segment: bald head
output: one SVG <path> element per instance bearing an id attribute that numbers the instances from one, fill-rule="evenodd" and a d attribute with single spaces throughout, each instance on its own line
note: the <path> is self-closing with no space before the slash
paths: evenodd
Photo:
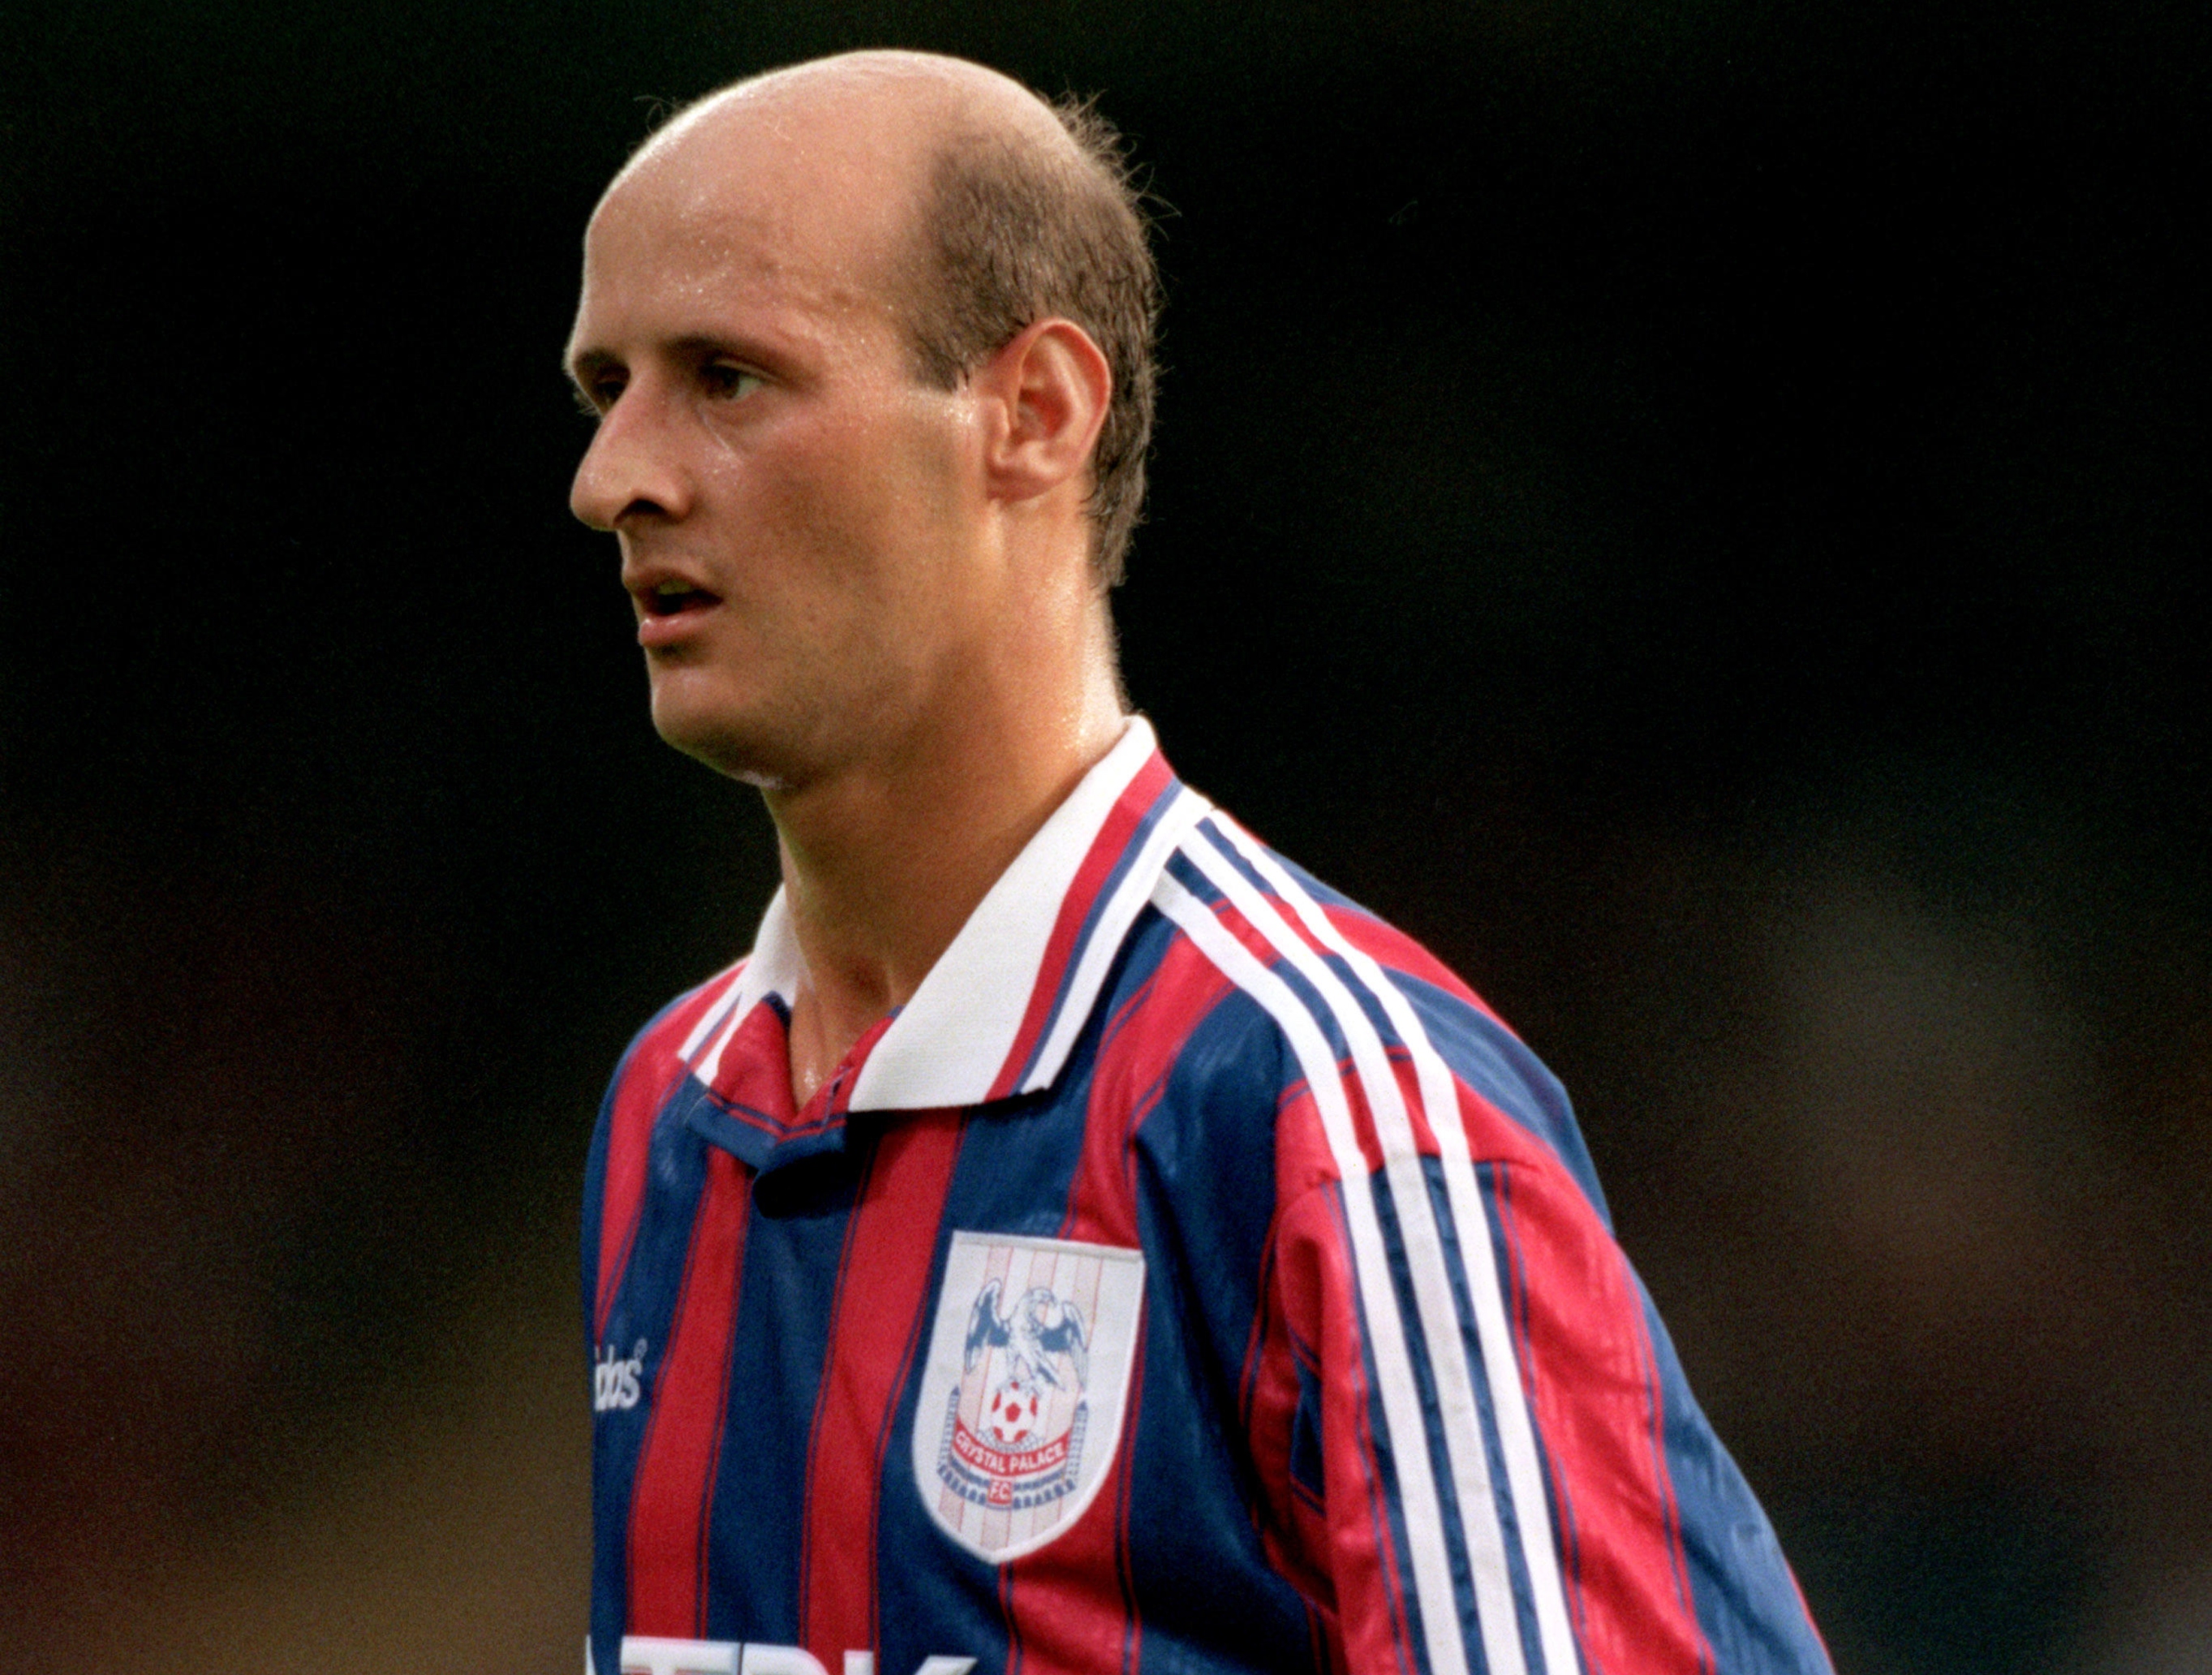
<path id="1" fill-rule="evenodd" d="M 849 53 L 773 70 L 718 90 L 683 110 L 642 145 L 615 183 L 672 149 L 707 143 L 739 125 L 763 121 L 817 144 L 828 139 L 848 152 L 868 151 L 884 167 L 928 163 L 960 132 L 991 133 L 1054 154 L 1064 167 L 1081 162 L 1080 151 L 1053 109 L 1018 82 L 986 66 L 943 55 L 878 49 Z"/>
<path id="2" fill-rule="evenodd" d="M 1018 84 L 980 65 L 924 54 L 873 51 L 779 70 L 726 88 L 687 107 L 648 139 L 610 185 L 600 211 L 631 196 L 680 194 L 703 224 L 737 220 L 759 224 L 761 248 L 786 249 L 831 206 L 840 214 L 830 239 L 848 244 L 851 272 L 909 265 L 921 241 L 921 216 L 939 159 L 968 134 L 1000 129 L 1024 145 L 1073 147 L 1049 110 Z"/>
<path id="3" fill-rule="evenodd" d="M 1072 320 L 1100 347 L 1113 376 L 1112 397 L 1093 458 L 1089 501 L 1093 572 L 1105 586 L 1119 581 L 1144 492 L 1144 455 L 1152 427 L 1158 280 L 1114 131 L 1087 108 L 1049 106 L 1018 82 L 978 64 L 933 54 L 873 50 L 801 64 L 738 82 L 688 107 L 644 144 L 609 187 L 594 222 L 632 192 L 679 197 L 702 242 L 738 233 L 761 260 L 797 269 L 842 307 L 886 310 L 908 338 L 921 378 L 949 390 L 1029 325 L 1050 316 Z"/>

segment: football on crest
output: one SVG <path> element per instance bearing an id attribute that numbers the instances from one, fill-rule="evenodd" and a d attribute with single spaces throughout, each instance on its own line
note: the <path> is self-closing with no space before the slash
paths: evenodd
<path id="1" fill-rule="evenodd" d="M 1002 1448 L 1016 1448 L 1035 1434 L 1041 1415 L 1041 1397 L 1032 1383 L 1017 1375 L 998 1384 L 990 1394 L 983 1417 L 986 1434 L 993 1442 Z"/>

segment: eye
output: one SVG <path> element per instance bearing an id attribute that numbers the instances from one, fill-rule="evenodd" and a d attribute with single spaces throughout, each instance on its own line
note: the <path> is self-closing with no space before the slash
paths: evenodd
<path id="1" fill-rule="evenodd" d="M 737 401 L 749 396 L 763 385 L 764 380 L 757 374 L 737 363 L 721 360 L 706 362 L 701 368 L 701 380 L 710 398 L 722 401 Z"/>
<path id="2" fill-rule="evenodd" d="M 618 400 L 625 386 L 623 377 L 609 372 L 602 372 L 592 375 L 586 380 L 572 384 L 572 391 L 578 410 L 586 417 L 598 420 Z"/>

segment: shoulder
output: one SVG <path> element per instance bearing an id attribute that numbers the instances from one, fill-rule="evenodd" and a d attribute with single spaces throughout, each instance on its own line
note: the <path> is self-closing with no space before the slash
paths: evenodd
<path id="1" fill-rule="evenodd" d="M 609 1092 L 610 1103 L 641 1085 L 656 1085 L 665 1093 L 696 1058 L 716 1021 L 726 1016 L 748 961 L 742 959 L 665 1003 L 632 1038 L 618 1062 Z"/>
<path id="2" fill-rule="evenodd" d="M 1317 1101 L 1341 1103 L 1375 1165 L 1389 1143 L 1370 1123 L 1378 1108 L 1404 1107 L 1413 1114 L 1405 1136 L 1422 1153 L 1449 1144 L 1485 1160 L 1562 1169 L 1603 1216 L 1603 1201 L 1564 1087 L 1541 1060 L 1461 978 L 1418 940 L 1322 881 L 1217 812 L 1195 824 L 1164 869 L 1154 902 L 1177 936 L 1237 998 L 1216 1006 L 1194 1067 L 1255 1093 L 1261 1080 L 1302 1083 Z"/>
<path id="3" fill-rule="evenodd" d="M 601 1108 L 586 1165 L 583 1215 L 583 1264 L 587 1334 L 595 1339 L 629 1244 L 637 1227 L 646 1185 L 648 1154 L 659 1113 L 686 1075 L 702 1038 L 734 994 L 744 965 L 742 960 L 668 1002 L 634 1036 L 617 1065 Z"/>

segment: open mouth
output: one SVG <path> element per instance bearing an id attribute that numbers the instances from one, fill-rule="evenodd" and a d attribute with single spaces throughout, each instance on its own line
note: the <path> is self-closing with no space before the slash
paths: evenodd
<path id="1" fill-rule="evenodd" d="M 718 595 L 678 582 L 662 582 L 644 598 L 647 613 L 655 617 L 671 617 L 690 611 L 704 609 L 719 602 Z"/>

